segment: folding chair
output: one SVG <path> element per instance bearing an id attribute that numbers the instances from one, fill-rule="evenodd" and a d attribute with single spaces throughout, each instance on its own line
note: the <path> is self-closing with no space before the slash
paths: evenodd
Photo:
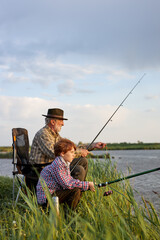
<path id="1" fill-rule="evenodd" d="M 31 166 L 29 163 L 29 145 L 28 132 L 26 129 L 22 128 L 13 128 L 12 131 L 13 145 L 12 143 L 13 149 L 13 191 L 13 202 L 14 204 L 15 186 L 15 177 L 16 175 L 20 186 L 19 189 L 16 199 L 15 204 L 17 203 L 20 191 L 22 187 L 22 184 L 25 183 L 25 178 L 31 168 Z"/>
<path id="2" fill-rule="evenodd" d="M 41 164 L 35 164 L 33 165 L 29 163 L 29 143 L 28 132 L 26 129 L 22 128 L 14 128 L 12 129 L 12 133 L 13 145 L 12 143 L 13 149 L 13 198 L 13 203 L 14 205 L 15 191 L 15 175 L 17 178 L 20 186 L 18 192 L 15 203 L 15 206 L 18 200 L 20 191 L 24 184 L 33 192 L 37 191 L 36 190 L 36 186 L 39 178 L 40 171 L 47 165 L 51 163 Z"/>

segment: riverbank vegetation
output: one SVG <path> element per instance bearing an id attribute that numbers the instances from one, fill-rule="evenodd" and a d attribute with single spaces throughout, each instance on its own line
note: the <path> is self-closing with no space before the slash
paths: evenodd
<path id="1" fill-rule="evenodd" d="M 142 143 L 144 142 L 132 143 L 123 142 L 121 143 L 108 143 L 107 145 L 107 149 L 110 150 L 149 150 L 160 149 L 160 143 Z"/>
<path id="2" fill-rule="evenodd" d="M 110 240 L 115 239 L 135 239 L 158 240 L 160 235 L 160 220 L 157 212 L 152 204 L 142 197 L 142 203 L 138 204 L 134 197 L 134 191 L 128 180 L 119 183 L 115 183 L 104 188 L 97 188 L 95 193 L 88 191 L 84 193 L 75 213 L 68 209 L 67 215 L 65 216 L 62 208 L 60 206 L 60 213 L 58 217 L 55 210 L 50 197 L 50 209 L 42 210 L 37 204 L 35 196 L 28 192 L 28 197 L 22 192 L 16 208 L 12 204 L 12 199 L 11 195 L 12 189 L 12 179 L 4 177 L 0 177 L 0 213 L 1 217 L 0 224 L 0 239 L 11 239 L 15 240 L 28 239 L 50 239 L 66 239 L 82 240 L 95 239 L 105 239 Z M 97 160 L 95 162 L 90 159 L 89 164 L 89 171 L 86 179 L 98 183 L 109 181 L 117 178 L 122 177 L 122 173 L 116 171 L 116 163 L 112 164 L 110 159 L 106 159 L 103 163 Z M 103 196 L 104 192 L 109 190 L 113 190 L 113 194 L 106 197 Z"/>
<path id="3" fill-rule="evenodd" d="M 136 143 L 129 143 L 125 142 L 119 143 L 107 143 L 107 150 L 147 150 L 160 149 L 160 143 L 144 143 L 139 141 Z M 0 147 L 0 158 L 12 158 L 12 147 L 7 146 L 5 147 Z M 83 143 L 81 142 L 78 143 L 81 145 L 83 145 Z M 92 157 L 92 154 L 88 156 L 91 157 Z M 88 143 L 85 143 L 85 145 L 88 145 Z M 99 158 L 101 157 L 100 155 Z M 103 155 L 102 156 L 103 158 Z"/>

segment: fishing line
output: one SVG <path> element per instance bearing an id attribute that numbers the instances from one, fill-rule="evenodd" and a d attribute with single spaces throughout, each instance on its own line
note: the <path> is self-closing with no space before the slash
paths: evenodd
<path id="1" fill-rule="evenodd" d="M 110 186 L 110 188 L 121 195 L 128 201 L 131 203 L 131 202 L 125 195 L 114 188 Z"/>

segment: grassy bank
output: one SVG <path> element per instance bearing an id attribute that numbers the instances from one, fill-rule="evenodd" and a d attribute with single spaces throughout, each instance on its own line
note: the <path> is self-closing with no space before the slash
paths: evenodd
<path id="1" fill-rule="evenodd" d="M 160 220 L 153 205 L 143 199 L 143 205 L 137 204 L 134 197 L 134 192 L 129 183 L 129 181 L 125 181 L 118 183 L 112 185 L 113 194 L 107 197 L 103 196 L 104 191 L 112 188 L 97 188 L 95 193 L 89 192 L 91 191 L 84 192 L 76 212 L 68 211 L 67 219 L 64 216 L 63 209 L 60 207 L 60 215 L 58 218 L 51 202 L 51 208 L 49 212 L 44 211 L 37 205 L 35 197 L 30 195 L 27 197 L 22 192 L 20 202 L 15 208 L 11 206 L 12 201 L 11 197 L 12 185 L 12 180 L 8 178 L 0 177 L 0 199 L 1 203 L 0 212 L 1 216 L 0 225 L 0 239 L 49 239 L 66 239 L 84 240 L 93 239 L 127 239 L 125 240 L 132 239 L 159 239 L 160 233 Z M 111 160 L 107 159 L 104 163 L 89 161 L 89 172 L 86 180 L 92 180 L 99 183 L 115 179 L 122 176 L 116 169 L 116 164 L 112 165 Z"/>
<path id="2" fill-rule="evenodd" d="M 0 147 L 0 159 L 8 159 L 12 158 L 12 147 Z"/>

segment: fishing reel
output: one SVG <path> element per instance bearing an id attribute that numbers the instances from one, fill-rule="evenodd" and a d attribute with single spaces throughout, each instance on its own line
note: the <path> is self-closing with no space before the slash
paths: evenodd
<path id="1" fill-rule="evenodd" d="M 108 196 L 114 193 L 112 192 L 114 191 L 110 190 L 105 192 L 104 192 L 103 196 Z"/>

